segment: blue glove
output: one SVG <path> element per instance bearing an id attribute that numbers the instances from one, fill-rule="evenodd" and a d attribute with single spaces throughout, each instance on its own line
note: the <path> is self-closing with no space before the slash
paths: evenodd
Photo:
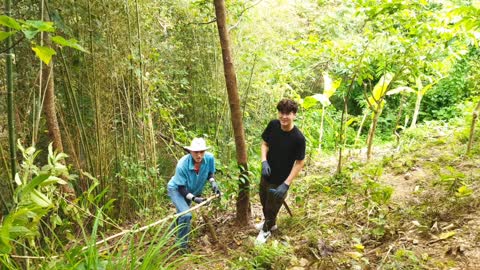
<path id="1" fill-rule="evenodd" d="M 266 160 L 262 162 L 262 171 L 261 173 L 263 177 L 266 177 L 271 175 L 271 169 L 269 165 L 268 160 L 267 162 Z"/>
<path id="2" fill-rule="evenodd" d="M 194 197 L 193 200 L 195 203 L 199 204 L 205 201 L 205 199 L 201 197 Z"/>
<path id="3" fill-rule="evenodd" d="M 273 196 L 278 199 L 283 200 L 284 200 L 287 194 L 289 187 L 289 185 L 283 183 L 280 185 L 275 189 L 269 189 L 269 192 L 273 193 Z"/>
<path id="4" fill-rule="evenodd" d="M 217 181 L 211 180 L 213 181 L 209 181 L 211 182 L 212 190 L 215 193 L 213 194 L 220 195 L 221 197 L 221 193 L 220 191 L 217 183 L 215 182 Z"/>

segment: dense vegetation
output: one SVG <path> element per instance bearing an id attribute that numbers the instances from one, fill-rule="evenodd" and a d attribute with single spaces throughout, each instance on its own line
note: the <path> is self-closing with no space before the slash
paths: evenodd
<path id="1" fill-rule="evenodd" d="M 478 129 L 474 129 L 480 100 L 479 69 L 480 6 L 478 1 L 372 1 L 254 0 L 226 1 L 228 23 L 241 106 L 248 158 L 248 173 L 240 178 L 232 125 L 213 1 L 195 0 L 114 0 L 104 1 L 40 0 L 36 1 L 16 1 L 0 15 L 0 45 L 2 66 L 12 66 L 0 72 L 0 197 L 1 201 L 0 258 L 6 269 L 118 269 L 123 266 L 132 269 L 178 268 L 180 264 L 214 265 L 242 269 L 312 267 L 329 269 L 376 266 L 392 269 L 444 268 L 456 265 L 459 260 L 437 260 L 440 256 L 424 256 L 430 245 L 411 246 L 412 228 L 401 227 L 412 222 L 427 244 L 452 239 L 450 223 L 467 231 L 474 228 L 460 226 L 478 206 Z M 247 228 L 232 226 L 239 181 L 250 180 L 252 205 L 256 206 L 261 132 L 270 119 L 275 118 L 274 105 L 283 97 L 293 98 L 302 105 L 296 123 L 307 137 L 307 165 L 289 197 L 298 213 L 281 221 L 287 229 L 273 242 L 263 247 L 252 247 Z M 198 249 L 192 257 L 175 255 L 168 223 L 115 239 L 106 246 L 92 244 L 136 224 L 147 224 L 172 214 L 166 192 L 166 183 L 171 176 L 177 159 L 184 154 L 182 149 L 194 136 L 205 136 L 217 158 L 218 178 L 224 194 L 221 201 L 213 203 L 193 234 Z M 413 177 L 417 197 L 401 194 L 402 186 L 385 176 L 412 174 L 418 168 L 427 173 Z M 215 224 L 222 252 L 206 244 L 203 222 Z M 214 251 L 223 255 L 209 258 Z M 436 233 L 438 240 L 426 237 Z M 253 218 L 259 217 L 253 206 Z M 231 229 L 240 235 L 233 238 Z"/>

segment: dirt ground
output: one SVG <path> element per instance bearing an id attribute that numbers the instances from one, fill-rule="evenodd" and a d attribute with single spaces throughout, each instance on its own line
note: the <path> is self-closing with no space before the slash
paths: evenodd
<path id="1" fill-rule="evenodd" d="M 424 269 L 480 269 L 480 202 L 477 184 L 474 184 L 472 202 L 460 208 L 451 207 L 446 210 L 439 209 L 438 217 L 424 224 L 415 217 L 406 217 L 396 232 L 396 236 L 385 240 L 381 245 L 365 249 L 364 256 L 372 261 L 376 261 L 374 268 L 367 266 L 357 269 L 383 269 L 381 265 L 399 249 L 412 251 L 418 260 L 425 260 Z M 437 187 L 431 182 L 450 167 L 464 174 L 467 178 L 476 180 L 480 178 L 480 159 L 456 156 L 458 146 L 453 140 L 453 131 L 440 130 L 433 138 L 441 143 L 429 145 L 405 155 L 397 155 L 397 146 L 388 145 L 375 148 L 375 159 L 371 162 L 379 162 L 386 157 L 392 158 L 378 180 L 394 189 L 391 199 L 391 212 L 417 205 L 421 206 L 431 201 L 433 206 L 437 205 L 442 206 L 442 201 L 438 201 L 441 194 L 436 191 Z M 201 227 L 193 242 L 195 249 L 194 255 L 217 258 L 212 261 L 208 260 L 210 265 L 199 265 L 195 269 L 229 269 L 229 260 L 246 253 L 253 248 L 253 242 L 257 234 L 252 224 L 262 221 L 262 214 L 258 199 L 253 198 L 251 225 L 245 228 L 239 228 L 235 221 L 234 205 L 228 208 L 233 211 L 220 211 L 208 221 L 213 225 L 218 242 L 214 241 L 212 235 L 208 230 L 204 220 L 200 220 L 196 223 Z M 337 164 L 337 156 L 324 156 L 316 162 L 311 162 L 305 171 L 307 175 L 321 171 L 325 175 L 331 175 L 335 172 Z M 319 260 L 311 254 L 299 258 L 299 263 L 287 269 L 318 269 L 318 264 L 314 264 L 308 259 Z M 365 149 L 345 153 L 347 162 L 364 162 Z M 304 245 L 302 238 L 294 235 L 280 235 L 281 238 L 286 238 L 296 246 Z M 350 269 L 339 265 L 335 269 Z M 436 209 L 426 209 L 434 213 Z M 287 215 L 284 209 L 281 215 Z M 400 269 L 418 269 L 406 267 Z M 454 212 L 448 214 L 449 209 Z M 332 269 L 328 267 L 321 269 Z"/>

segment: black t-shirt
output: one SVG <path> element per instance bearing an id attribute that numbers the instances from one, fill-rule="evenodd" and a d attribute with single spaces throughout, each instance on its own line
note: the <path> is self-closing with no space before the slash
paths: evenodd
<path id="1" fill-rule="evenodd" d="M 268 145 L 269 149 L 267 155 L 267 160 L 271 168 L 271 175 L 266 178 L 267 182 L 274 184 L 280 184 L 285 181 L 290 173 L 295 161 L 298 160 L 303 160 L 305 157 L 305 148 L 306 144 L 304 135 L 302 133 L 296 126 L 291 130 L 287 132 L 283 131 L 279 120 L 271 120 L 262 134 L 262 138 Z"/>

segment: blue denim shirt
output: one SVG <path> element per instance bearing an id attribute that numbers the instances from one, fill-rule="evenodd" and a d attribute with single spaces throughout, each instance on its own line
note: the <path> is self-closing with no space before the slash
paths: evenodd
<path id="1" fill-rule="evenodd" d="M 201 164 L 200 169 L 198 175 L 194 170 L 194 161 L 191 154 L 187 154 L 180 159 L 177 164 L 175 173 L 168 183 L 168 188 L 178 188 L 178 186 L 185 186 L 188 191 L 189 192 L 196 196 L 201 194 L 210 174 L 215 173 L 215 162 L 214 157 L 212 153 L 206 152 Z"/>

